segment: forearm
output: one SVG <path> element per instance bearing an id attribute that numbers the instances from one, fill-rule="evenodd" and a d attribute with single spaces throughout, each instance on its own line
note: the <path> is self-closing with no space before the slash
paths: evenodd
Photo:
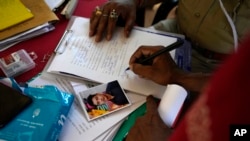
<path id="1" fill-rule="evenodd" d="M 212 74 L 196 73 L 189 73 L 181 71 L 179 71 L 174 75 L 173 82 L 173 83 L 177 84 L 185 88 L 186 90 L 200 93 L 203 89 L 208 81 L 211 75 Z"/>
<path id="2" fill-rule="evenodd" d="M 121 3 L 128 3 L 136 5 L 136 7 L 140 7 L 141 8 L 146 7 L 150 7 L 154 5 L 163 1 L 164 0 L 110 0 L 113 1 Z"/>
<path id="3" fill-rule="evenodd" d="M 162 2 L 164 0 L 134 0 L 137 1 L 142 1 L 143 4 L 142 7 L 151 7 L 158 3 Z"/>
<path id="4" fill-rule="evenodd" d="M 109 0 L 111 1 L 121 3 L 125 3 L 131 5 L 131 4 L 137 7 L 138 8 L 149 7 L 153 6 L 158 3 L 162 2 L 164 0 Z"/>

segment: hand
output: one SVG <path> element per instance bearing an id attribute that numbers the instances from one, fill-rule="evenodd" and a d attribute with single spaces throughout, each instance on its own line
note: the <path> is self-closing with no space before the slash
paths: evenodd
<path id="1" fill-rule="evenodd" d="M 140 46 L 131 57 L 129 62 L 130 68 L 133 72 L 141 77 L 152 80 L 153 81 L 159 84 L 164 85 L 170 84 L 174 82 L 175 74 L 180 70 L 172 58 L 169 53 L 164 53 L 157 57 L 153 60 L 151 65 L 145 65 L 139 64 L 138 65 L 137 60 L 143 57 L 149 56 L 155 52 L 163 48 L 163 46 Z"/>
<path id="2" fill-rule="evenodd" d="M 149 96 L 148 95 L 146 104 L 147 108 L 147 111 L 145 115 L 137 119 L 134 125 L 129 132 L 126 138 L 126 141 L 167 141 L 168 138 L 171 134 L 173 129 L 171 129 L 165 125 L 161 118 L 160 117 L 157 109 L 158 107 L 157 106 L 158 104 L 153 97 L 154 96 Z"/>
<path id="3" fill-rule="evenodd" d="M 91 37 L 95 35 L 95 41 L 98 42 L 102 40 L 103 36 L 105 36 L 107 40 L 111 40 L 114 31 L 116 26 L 116 23 L 118 19 L 118 17 L 125 21 L 124 33 L 125 37 L 128 37 L 135 23 L 136 15 L 136 5 L 134 1 L 132 0 L 124 0 L 118 1 L 111 1 L 107 2 L 101 6 L 96 8 L 92 13 L 90 20 L 90 27 L 89 36 Z"/>

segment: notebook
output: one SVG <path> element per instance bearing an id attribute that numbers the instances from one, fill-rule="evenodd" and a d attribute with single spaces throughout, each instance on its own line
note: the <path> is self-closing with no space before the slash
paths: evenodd
<path id="1" fill-rule="evenodd" d="M 32 18 L 34 16 L 30 10 L 19 0 L 0 0 L 0 20 L 0 31 L 4 30 L 5 29 L 15 25 Z"/>

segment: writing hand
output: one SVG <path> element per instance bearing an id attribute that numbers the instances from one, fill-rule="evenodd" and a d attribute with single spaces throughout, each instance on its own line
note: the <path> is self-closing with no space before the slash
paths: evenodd
<path id="1" fill-rule="evenodd" d="M 130 68 L 133 72 L 143 78 L 151 80 L 157 83 L 162 85 L 166 85 L 171 83 L 175 80 L 173 80 L 176 70 L 179 70 L 177 65 L 176 65 L 174 61 L 168 52 L 165 53 L 160 55 L 152 60 L 151 64 L 147 64 L 147 65 L 137 63 L 139 58 L 152 55 L 154 53 L 163 48 L 163 46 L 142 46 L 138 48 L 131 57 L 129 62 Z"/>

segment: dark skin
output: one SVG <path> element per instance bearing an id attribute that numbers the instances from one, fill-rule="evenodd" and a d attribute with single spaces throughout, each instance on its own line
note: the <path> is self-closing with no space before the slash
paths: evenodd
<path id="1" fill-rule="evenodd" d="M 111 40 L 112 36 L 116 26 L 117 19 L 109 18 L 109 16 L 102 16 L 105 15 L 109 15 L 110 12 L 114 9 L 116 9 L 116 13 L 126 22 L 124 30 L 124 33 L 125 37 L 129 37 L 129 35 L 135 23 L 136 16 L 136 9 L 135 5 L 132 1 L 130 2 L 114 2 L 110 1 L 99 7 L 102 11 L 102 15 L 97 15 L 95 14 L 95 10 L 93 11 L 91 16 L 90 21 L 89 35 L 90 37 L 95 36 L 95 40 L 96 42 L 100 42 L 105 35 L 106 40 Z M 106 32 L 106 34 L 102 34 L 105 32 Z M 126 12 L 126 11 L 130 11 L 131 12 Z"/>
<path id="2" fill-rule="evenodd" d="M 168 52 L 155 58 L 150 65 L 142 65 L 137 63 L 137 59 L 150 55 L 159 50 L 163 48 L 163 46 L 142 46 L 137 49 L 131 57 L 129 63 L 130 69 L 136 74 L 143 78 L 151 80 L 161 85 L 176 84 L 180 85 L 186 89 L 195 93 L 190 94 L 198 94 L 200 93 L 210 77 L 210 74 L 194 73 L 186 72 L 180 69 L 176 64 Z M 108 17 L 103 15 L 110 13 L 114 9 L 115 9 L 120 18 L 125 21 L 124 32 L 124 37 L 129 37 L 131 31 L 135 23 L 136 16 L 136 10 L 138 7 L 138 0 L 113 0 L 103 4 L 100 8 L 102 11 L 102 15 L 96 15 L 95 9 L 92 13 L 90 20 L 89 37 L 95 37 L 95 42 L 100 42 L 104 38 L 108 41 L 112 39 L 113 33 L 115 31 L 116 25 L 117 20 Z M 152 95 L 147 98 L 147 113 L 136 121 L 136 123 L 128 134 L 127 139 L 128 141 L 139 140 L 167 140 L 168 136 L 172 134 L 172 129 L 168 128 L 163 122 L 159 116 L 157 110 L 157 103 L 152 99 Z M 152 6 L 162 0 L 148 0 L 144 4 L 139 6 Z M 185 107 L 189 107 L 189 103 L 183 106 Z M 186 112 L 182 112 L 181 117 Z M 197 97 L 197 95 L 193 95 L 192 97 Z M 182 109 L 185 111 L 186 108 Z"/>
<path id="3" fill-rule="evenodd" d="M 179 68 L 176 64 L 172 58 L 169 53 L 165 53 L 157 57 L 153 60 L 152 65 L 142 65 L 137 63 L 136 60 L 141 57 L 144 56 L 148 56 L 159 50 L 163 48 L 163 46 L 140 46 L 134 53 L 131 57 L 129 62 L 130 68 L 134 73 L 146 79 L 152 80 L 153 81 L 161 85 L 173 84 L 177 84 L 182 86 L 186 89 L 190 91 L 196 92 L 200 93 L 210 77 L 210 74 L 194 73 L 186 72 Z"/>
<path id="4" fill-rule="evenodd" d="M 169 53 L 164 53 L 157 57 L 152 61 L 150 65 L 142 65 L 137 63 L 137 60 L 142 57 L 148 56 L 159 50 L 163 48 L 163 46 L 140 46 L 134 53 L 131 57 L 129 62 L 130 68 L 134 73 L 146 79 L 152 80 L 156 83 L 163 85 L 172 84 L 177 84 L 182 86 L 186 89 L 196 93 L 191 93 L 194 100 L 198 95 L 195 94 L 200 94 L 203 88 L 206 84 L 210 76 L 209 74 L 193 73 L 189 73 L 182 70 L 178 67 L 172 58 Z M 173 130 L 164 124 L 159 115 L 157 110 L 157 104 L 152 98 L 152 96 L 147 96 L 147 111 L 145 115 L 137 119 L 135 125 L 131 129 L 127 136 L 127 141 L 140 140 L 145 140 L 152 141 L 156 140 L 160 141 L 164 141 L 168 140 L 169 136 L 172 134 Z M 183 111 L 180 116 L 180 120 L 181 119 L 190 105 L 190 98 L 188 102 L 184 103 Z"/>
<path id="5" fill-rule="evenodd" d="M 172 59 L 169 54 L 162 55 L 154 59 L 154 63 L 150 66 L 144 66 L 136 63 L 136 59 L 141 57 L 146 56 L 151 54 L 163 46 L 155 46 L 155 48 L 149 48 L 146 46 L 139 48 L 131 57 L 130 62 L 130 66 L 133 72 L 146 79 L 149 79 L 157 83 L 162 85 L 173 84 L 177 84 L 182 86 L 188 90 L 196 92 L 200 92 L 210 76 L 210 74 L 194 73 L 189 73 L 179 69 Z M 107 40 L 111 40 L 116 26 L 117 19 L 111 18 L 110 19 L 109 14 L 114 8 L 117 14 L 120 18 L 124 20 L 125 24 L 124 29 L 124 36 L 129 37 L 131 31 L 135 23 L 136 15 L 136 11 L 139 6 L 142 7 L 152 6 L 157 3 L 161 2 L 162 0 L 112 0 L 103 4 L 98 8 L 102 11 L 102 15 L 97 15 L 95 10 L 93 10 L 92 15 L 90 19 L 89 36 L 91 37 L 95 36 L 95 41 L 100 42 L 104 37 Z M 141 5 L 140 2 L 144 2 Z M 103 16 L 107 14 L 109 16 Z"/>
<path id="6" fill-rule="evenodd" d="M 161 0 L 148 0 L 144 1 L 136 0 L 112 0 L 107 2 L 100 6 L 99 7 L 102 12 L 101 16 L 100 14 L 96 15 L 96 9 L 94 9 L 90 18 L 89 36 L 91 37 L 95 36 L 95 40 L 96 42 L 100 42 L 104 37 L 108 41 L 112 39 L 113 33 L 116 27 L 117 18 L 114 19 L 109 17 L 110 12 L 114 9 L 119 17 L 125 22 L 124 31 L 124 35 L 125 37 L 129 37 L 131 31 L 135 24 L 136 16 L 136 11 L 139 6 L 139 2 L 144 2 L 142 6 L 141 4 L 140 7 L 152 6 L 157 3 L 163 1 Z M 107 15 L 108 15 L 108 16 L 104 16 Z"/>

